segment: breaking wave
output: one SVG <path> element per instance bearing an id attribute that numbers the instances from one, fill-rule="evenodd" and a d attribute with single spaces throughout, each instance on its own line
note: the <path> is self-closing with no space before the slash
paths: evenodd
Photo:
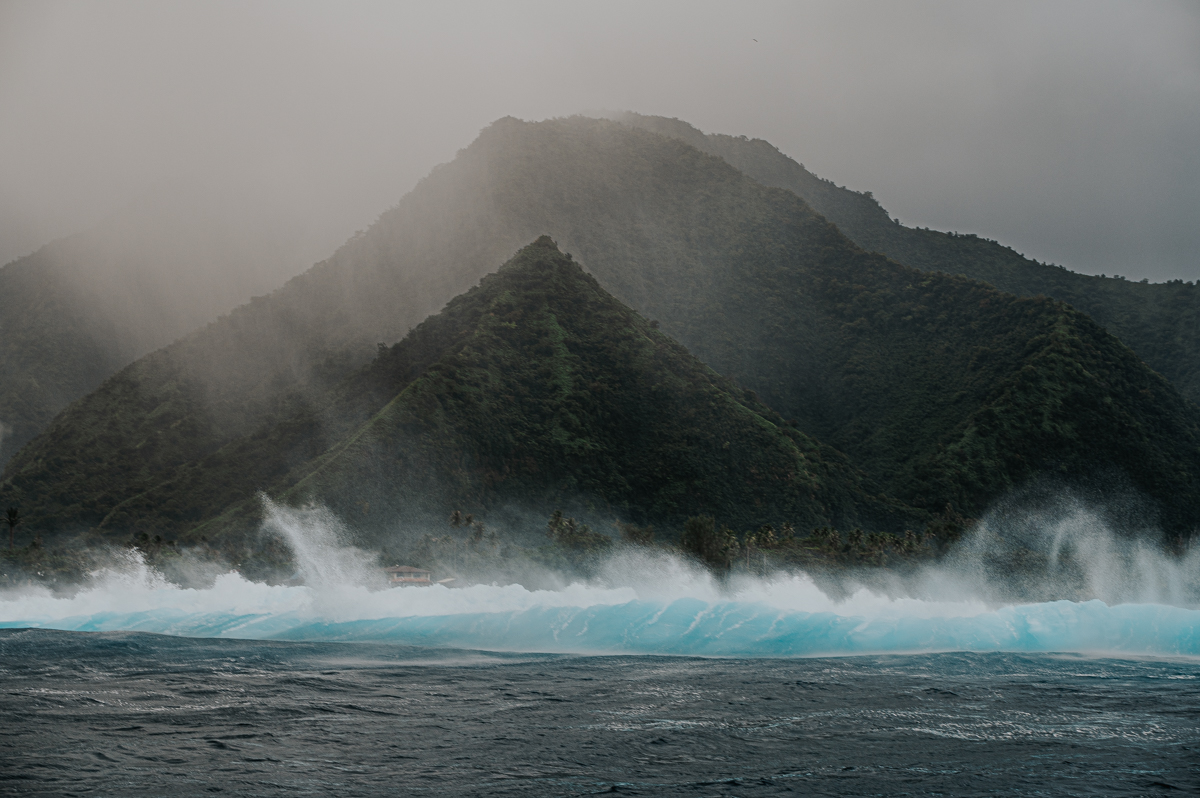
<path id="1" fill-rule="evenodd" d="M 285 640 L 386 641 L 412 645 L 529 652 L 775 657 L 954 651 L 1068 652 L 1141 656 L 1200 656 L 1200 612 L 1193 603 L 1195 562 L 1162 560 L 1173 600 L 1102 596 L 1086 600 L 998 601 L 987 593 L 985 579 L 960 565 L 954 574 L 929 570 L 908 585 L 842 585 L 835 591 L 804 574 L 789 573 L 715 581 L 707 572 L 668 554 L 625 553 L 615 556 L 595 579 L 550 590 L 532 590 L 520 585 L 375 589 L 364 576 L 370 572 L 357 552 L 337 545 L 330 516 L 270 507 L 270 522 L 290 540 L 307 582 L 306 586 L 274 586 L 247 581 L 236 573 L 223 574 L 207 589 L 184 589 L 165 581 L 135 557 L 127 567 L 99 575 L 92 586 L 69 598 L 32 588 L 0 594 L 0 627 L 32 627 L 84 631 L 130 630 L 187 636 Z M 1144 550 L 1130 554 L 1141 569 L 1153 567 Z"/>

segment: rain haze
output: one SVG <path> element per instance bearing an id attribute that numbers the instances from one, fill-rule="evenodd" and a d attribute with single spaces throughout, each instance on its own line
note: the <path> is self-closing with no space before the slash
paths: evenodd
<path id="1" fill-rule="evenodd" d="M 308 2 L 304 0 L 0 0 L 0 791 L 47 795 L 257 795 L 565 796 L 1200 795 L 1200 1 L 808 2 Z"/>
<path id="2" fill-rule="evenodd" d="M 1031 2 L 1027 3 L 609 3 L 438 4 L 428 8 L 388 3 L 113 3 L 4 2 L 0 13 L 0 264 L 27 254 L 53 239 L 87 229 L 137 203 L 157 208 L 183 203 L 207 209 L 238 251 L 272 251 L 257 291 L 306 268 L 393 204 L 437 163 L 448 161 L 484 127 L 501 116 L 537 119 L 601 110 L 628 110 L 683 119 L 705 131 L 764 138 L 824 178 L 873 195 L 904 224 L 977 233 L 1076 271 L 1163 279 L 1200 277 L 1200 156 L 1200 3 Z"/>

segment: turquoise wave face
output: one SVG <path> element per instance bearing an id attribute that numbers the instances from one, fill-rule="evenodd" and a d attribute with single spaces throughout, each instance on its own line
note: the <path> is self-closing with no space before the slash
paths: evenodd
<path id="1" fill-rule="evenodd" d="M 781 612 L 765 605 L 736 603 L 708 604 L 691 598 L 664 604 L 637 602 L 608 607 L 539 609 L 520 612 L 303 624 L 273 636 L 293 640 L 393 640 L 413 644 L 482 649 L 562 652 L 663 654 L 735 657 L 786 657 L 896 652 L 975 651 L 1115 653 L 1156 656 L 1179 655 L 1200 656 L 1200 612 L 1164 606 L 1126 605 L 1111 608 L 1098 601 L 1079 603 L 1065 601 L 1007 608 L 973 617 L 911 618 L 868 618 L 828 613 Z"/>
<path id="2" fill-rule="evenodd" d="M 122 568 L 99 576 L 90 587 L 68 598 L 33 589 L 0 593 L 0 627 L 35 627 L 84 631 L 141 631 L 183 636 L 322 641 L 387 641 L 411 645 L 528 652 L 692 655 L 728 657 L 784 657 L 961 651 L 1064 652 L 1149 657 L 1200 655 L 1200 548 L 1182 559 L 1112 537 L 1090 516 L 1075 514 L 1048 526 L 1043 518 L 1035 532 L 1054 546 L 1046 552 L 1046 563 L 1070 566 L 1047 571 L 1043 584 L 1023 587 L 1025 599 L 1014 599 L 1009 581 L 992 577 L 986 563 L 999 544 L 985 529 L 947 560 L 902 581 L 898 575 L 879 571 L 872 586 L 845 581 L 827 593 L 805 574 L 740 575 L 718 583 L 709 572 L 667 553 L 626 550 L 607 560 L 590 583 L 563 584 L 548 573 L 540 581 L 561 586 L 551 590 L 529 589 L 518 584 L 382 589 L 382 573 L 369 556 L 343 544 L 337 520 L 324 510 L 290 510 L 265 502 L 270 525 L 290 543 L 307 586 L 273 586 L 245 581 L 238 573 L 223 574 L 208 590 L 186 589 L 165 582 L 135 556 Z M 1062 601 L 1062 585 L 1092 600 Z"/>
<path id="3" fill-rule="evenodd" d="M 864 614 L 831 610 L 809 612 L 783 608 L 760 601 L 708 601 L 698 598 L 620 601 L 621 591 L 579 589 L 575 591 L 526 591 L 518 586 L 453 590 L 435 588 L 374 591 L 351 590 L 332 597 L 310 589 L 257 586 L 232 584 L 255 597 L 236 597 L 218 610 L 214 591 L 188 591 L 162 587 L 145 591 L 147 608 L 49 616 L 79 608 L 79 601 L 29 597 L 0 603 L 0 627 L 37 627 L 82 631 L 128 630 L 198 637 L 323 641 L 386 641 L 411 645 L 505 651 L 685 655 L 728 657 L 786 657 L 951 651 L 1068 652 L 1146 656 L 1200 656 L 1200 610 L 1151 604 L 1107 605 L 1100 601 L 1060 601 L 987 609 L 908 602 L 900 605 L 882 598 Z M 443 600 L 447 609 L 462 610 L 477 602 L 497 609 L 438 613 Z"/>

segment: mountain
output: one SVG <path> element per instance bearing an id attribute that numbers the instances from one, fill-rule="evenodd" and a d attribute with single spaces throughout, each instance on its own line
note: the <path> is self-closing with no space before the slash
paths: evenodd
<path id="1" fill-rule="evenodd" d="M 103 380 L 142 355 L 165 345 L 303 270 L 312 246 L 294 221 L 254 207 L 254 193 L 244 185 L 236 198 L 219 191 L 215 198 L 193 195 L 149 196 L 124 208 L 86 232 L 57 240 L 0 268 L 0 416 L 0 467 L 67 405 L 99 386 Z"/>
<path id="2" fill-rule="evenodd" d="M 710 367 L 752 391 L 799 429 L 842 452 L 889 496 L 925 510 L 977 513 L 1011 489 L 1044 475 L 1079 482 L 1116 475 L 1159 506 L 1164 527 L 1182 534 L 1200 509 L 1198 410 L 1124 345 L 1081 312 L 1044 297 L 1018 297 L 965 277 L 916 270 L 860 248 L 791 191 L 766 186 L 680 140 L 606 120 L 573 118 L 534 123 L 502 118 L 450 163 L 437 168 L 371 228 L 283 288 L 134 363 L 63 413 L 7 466 L 0 489 L 45 525 L 62 529 L 100 525 L 116 507 L 177 476 L 236 440 L 259 434 L 267 447 L 283 421 L 318 414 L 343 380 L 377 355 L 377 344 L 392 342 L 543 232 L 553 235 L 615 297 L 655 322 Z"/>
<path id="3" fill-rule="evenodd" d="M 678 138 L 703 151 L 716 155 L 764 185 L 780 187 L 796 193 L 862 248 L 882 253 L 897 261 L 922 270 L 964 275 L 983 280 L 1005 291 L 1023 296 L 1045 295 L 1072 305 L 1113 333 L 1194 402 L 1200 402 L 1200 285 L 1175 279 L 1164 283 L 1132 282 L 1122 277 L 1091 276 L 1072 272 L 1060 266 L 1036 262 L 999 243 L 970 234 L 949 233 L 900 225 L 869 193 L 856 192 L 820 178 L 764 140 L 704 133 L 682 120 L 623 112 L 613 118 L 633 126 Z"/>
<path id="4" fill-rule="evenodd" d="M 586 513 L 677 525 L 690 515 L 711 514 L 746 528 L 788 519 L 800 526 L 867 524 L 901 531 L 919 515 L 879 496 L 843 456 L 794 429 L 752 395 L 712 371 L 642 317 L 613 298 L 547 237 L 541 237 L 502 267 L 343 382 L 318 412 L 302 410 L 185 466 L 177 476 L 114 508 L 99 526 L 108 529 L 219 536 L 221 530 L 249 531 L 257 526 L 259 486 L 293 503 L 315 499 L 335 509 L 360 530 L 388 531 L 424 521 L 440 527 L 453 508 L 465 507 L 494 516 L 528 509 L 540 523 L 553 508 L 577 505 Z"/>

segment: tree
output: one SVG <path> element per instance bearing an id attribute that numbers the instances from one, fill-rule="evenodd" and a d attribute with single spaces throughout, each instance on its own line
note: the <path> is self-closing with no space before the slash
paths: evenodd
<path id="1" fill-rule="evenodd" d="M 861 553 L 866 541 L 866 537 L 863 531 L 858 528 L 854 528 L 848 533 L 847 542 L 852 553 Z"/>
<path id="2" fill-rule="evenodd" d="M 813 530 L 810 536 L 813 541 L 818 545 L 823 546 L 834 553 L 838 552 L 841 548 L 842 544 L 842 537 L 840 532 L 836 529 L 832 527 L 820 527 Z"/>
<path id="3" fill-rule="evenodd" d="M 561 510 L 556 509 L 549 520 L 547 526 L 547 536 L 556 541 L 560 538 L 565 528 L 565 524 L 566 520 Z"/>
<path id="4" fill-rule="evenodd" d="M 767 567 L 767 557 L 766 550 L 779 548 L 780 542 L 775 529 L 772 525 L 768 524 L 762 526 L 753 537 L 754 546 L 758 548 L 761 557 L 762 573 L 765 574 Z"/>
<path id="5" fill-rule="evenodd" d="M 8 507 L 6 514 L 6 521 L 9 527 L 10 533 L 10 540 L 9 549 L 14 548 L 15 540 L 15 527 L 21 523 L 23 519 L 21 518 L 17 507 Z"/>
<path id="6" fill-rule="evenodd" d="M 934 515 L 927 525 L 927 532 L 932 534 L 941 544 L 949 543 L 958 539 L 965 531 L 973 526 L 978 521 L 965 517 L 954 509 L 953 504 L 947 503 L 942 513 Z"/>
<path id="7" fill-rule="evenodd" d="M 685 551 L 694 555 L 712 567 L 728 568 L 730 556 L 737 548 L 736 537 L 726 529 L 717 529 L 714 518 L 709 515 L 687 518 L 680 540 L 680 547 Z"/>
<path id="8" fill-rule="evenodd" d="M 599 533 L 594 532 L 587 523 L 578 522 L 575 518 L 564 517 L 560 510 L 555 510 L 547 525 L 547 536 L 555 543 L 569 550 L 579 552 L 592 552 L 601 551 L 608 548 L 612 542 L 611 538 Z"/>
<path id="9" fill-rule="evenodd" d="M 632 523 L 616 522 L 617 529 L 623 542 L 635 545 L 644 546 L 650 546 L 653 542 L 654 534 L 654 530 L 653 526 L 640 527 Z"/>
<path id="10" fill-rule="evenodd" d="M 758 545 L 758 539 L 755 533 L 749 531 L 745 536 L 743 544 L 745 553 L 746 568 L 749 569 L 751 565 L 751 557 L 754 550 Z"/>
<path id="11" fill-rule="evenodd" d="M 896 537 L 890 534 L 875 531 L 870 533 L 866 536 L 865 545 L 867 551 L 867 555 L 878 565 L 884 565 L 887 561 L 887 556 L 889 549 L 893 548 L 897 541 Z"/>

